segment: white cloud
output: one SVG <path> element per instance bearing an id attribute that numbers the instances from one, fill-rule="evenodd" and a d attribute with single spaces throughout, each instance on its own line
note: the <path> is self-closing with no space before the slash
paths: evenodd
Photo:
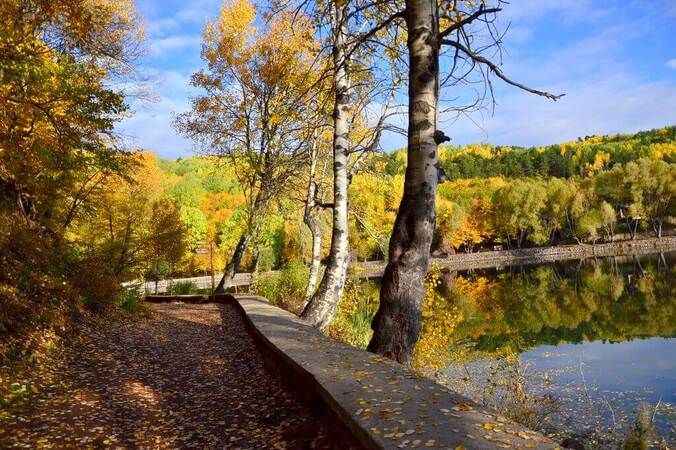
<path id="1" fill-rule="evenodd" d="M 162 97 L 159 102 L 146 109 L 137 109 L 134 116 L 121 122 L 117 130 L 123 137 L 126 145 L 133 148 L 141 148 L 153 151 L 165 157 L 172 157 L 185 156 L 191 154 L 192 144 L 174 130 L 171 124 L 176 113 L 181 112 L 185 105 L 176 103 L 166 97 Z"/>
<path id="2" fill-rule="evenodd" d="M 163 156 L 170 157 L 185 156 L 191 154 L 192 143 L 177 133 L 172 126 L 173 118 L 190 107 L 188 100 L 192 91 L 188 85 L 189 75 L 174 71 L 160 71 L 149 69 L 151 82 L 157 95 L 157 102 L 140 101 L 133 104 L 134 112 L 133 116 L 122 121 L 116 129 L 123 137 L 126 145 L 130 147 L 152 150 Z"/>
<path id="3" fill-rule="evenodd" d="M 199 35 L 175 35 L 169 37 L 151 40 L 151 50 L 154 55 L 161 55 L 167 52 L 185 49 L 185 48 L 194 47 L 199 54 L 201 39 Z"/>
<path id="4" fill-rule="evenodd" d="M 666 65 L 671 68 L 674 69 L 676 69 L 676 58 L 675 58 L 667 61 Z"/>
<path id="5" fill-rule="evenodd" d="M 558 50 L 544 55 L 528 53 L 528 47 L 518 47 L 508 56 L 505 71 L 511 78 L 533 87 L 567 95 L 556 103 L 522 92 L 495 79 L 497 105 L 494 115 L 477 113 L 471 117 L 453 121 L 450 114 L 445 115 L 440 127 L 458 143 L 485 141 L 497 144 L 536 145 L 555 143 L 586 135 L 632 132 L 676 123 L 676 84 L 674 80 L 654 81 L 640 75 L 632 61 L 624 55 L 622 50 L 630 40 L 641 36 L 619 24 L 614 24 Z"/>
<path id="6" fill-rule="evenodd" d="M 176 30 L 180 24 L 174 17 L 167 17 L 147 22 L 147 27 L 148 35 L 152 37 L 158 37 L 165 36 L 169 32 Z"/>

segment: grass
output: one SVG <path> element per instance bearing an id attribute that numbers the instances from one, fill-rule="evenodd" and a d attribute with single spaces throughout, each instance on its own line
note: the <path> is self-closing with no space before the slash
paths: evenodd
<path id="1" fill-rule="evenodd" d="M 198 291 L 200 290 L 197 285 L 193 282 L 189 281 L 182 281 L 180 282 L 176 282 L 171 284 L 167 289 L 167 294 L 178 295 L 187 295 L 199 293 Z"/>
<path id="2" fill-rule="evenodd" d="M 329 335 L 347 344 L 358 348 L 365 349 L 372 336 L 371 322 L 377 310 L 379 295 L 379 287 L 376 282 L 360 280 L 353 278 L 349 278 L 346 284 L 345 291 L 335 317 L 328 330 Z"/>
<path id="3" fill-rule="evenodd" d="M 144 295 L 139 287 L 139 286 L 132 285 L 124 288 L 122 290 L 119 294 L 117 301 L 117 305 L 123 310 L 129 313 L 138 313 L 144 308 L 143 301 Z"/>
<path id="4" fill-rule="evenodd" d="M 266 298 L 273 304 L 296 314 L 300 313 L 305 300 L 305 294 L 309 270 L 301 261 L 291 261 L 277 273 L 260 274 L 255 277 L 249 291 Z"/>

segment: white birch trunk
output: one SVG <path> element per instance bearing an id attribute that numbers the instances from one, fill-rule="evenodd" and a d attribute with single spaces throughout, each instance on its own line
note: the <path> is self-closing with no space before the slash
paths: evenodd
<path id="1" fill-rule="evenodd" d="M 345 48 L 347 37 L 347 26 L 343 7 L 335 3 L 333 20 L 334 34 L 333 54 L 335 98 L 333 116 L 334 124 L 333 147 L 334 197 L 331 245 L 327 266 L 318 289 L 303 311 L 301 316 L 319 329 L 325 329 L 332 320 L 343 291 L 347 275 L 348 257 L 348 154 L 349 144 L 348 140 L 349 122 L 349 82 L 345 59 Z"/>
<path id="2" fill-rule="evenodd" d="M 404 192 L 395 222 L 389 248 L 389 259 L 382 279 L 379 308 L 372 323 L 374 334 L 367 349 L 405 364 L 410 363 L 413 350 L 421 329 L 421 309 L 425 290 L 424 281 L 428 268 L 435 221 L 435 195 L 438 181 L 437 128 L 439 25 L 437 0 L 406 0 L 406 22 L 408 31 L 409 67 L 409 88 L 407 166 L 405 177 Z"/>
<path id="3" fill-rule="evenodd" d="M 306 203 L 304 213 L 304 222 L 310 231 L 312 236 L 312 253 L 304 304 L 303 309 L 306 307 L 315 292 L 319 278 L 319 274 L 321 263 L 321 255 L 322 233 L 319 215 L 321 211 L 321 206 L 317 205 L 317 183 L 315 179 L 316 173 L 317 156 L 316 145 L 314 142 L 311 155 L 310 179 L 308 185 Z"/>

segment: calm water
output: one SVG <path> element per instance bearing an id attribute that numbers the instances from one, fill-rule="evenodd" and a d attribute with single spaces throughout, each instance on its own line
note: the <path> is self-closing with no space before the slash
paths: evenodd
<path id="1" fill-rule="evenodd" d="M 634 258 L 621 257 L 509 269 L 448 274 L 439 289 L 458 321 L 446 326 L 446 342 L 450 355 L 439 361 L 429 359 L 431 365 L 444 365 L 440 378 L 442 382 L 485 404 L 521 411 L 533 427 L 560 436 L 574 436 L 584 443 L 599 442 L 601 447 L 609 446 L 618 431 L 622 434 L 632 425 L 639 405 L 648 408 L 661 435 L 673 445 L 676 435 L 674 428 L 676 388 L 676 287 L 673 282 L 675 253 Z"/>

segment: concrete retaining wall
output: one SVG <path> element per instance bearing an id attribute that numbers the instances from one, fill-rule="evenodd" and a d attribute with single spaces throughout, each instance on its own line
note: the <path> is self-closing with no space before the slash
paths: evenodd
<path id="1" fill-rule="evenodd" d="M 335 342 L 290 313 L 271 305 L 259 296 L 222 296 L 236 306 L 260 349 L 284 378 L 287 384 L 327 413 L 341 421 L 366 448 L 390 449 L 401 448 L 458 448 L 473 449 L 528 448 L 550 449 L 559 447 L 547 438 L 477 405 L 471 401 L 425 378 L 420 377 L 393 362 L 375 355 Z"/>
<path id="2" fill-rule="evenodd" d="M 441 268 L 446 268 L 450 270 L 461 270 L 545 263 L 556 261 L 624 255 L 638 255 L 676 250 L 676 236 L 666 236 L 662 238 L 649 238 L 631 241 L 625 241 L 592 245 L 584 244 L 496 251 L 457 254 L 442 258 L 432 258 L 432 263 Z M 200 289 L 211 289 L 211 276 L 165 280 L 159 281 L 156 287 L 154 282 L 145 282 L 145 292 L 165 293 L 169 286 L 181 282 L 190 282 L 194 284 Z M 354 264 L 352 268 L 357 276 L 365 278 L 377 278 L 383 275 L 385 265 L 385 261 L 369 261 Z M 241 287 L 250 285 L 252 281 L 252 273 L 237 273 L 232 283 L 233 287 Z M 223 274 L 218 273 L 215 277 L 216 285 Z M 273 274 L 279 272 L 271 271 L 263 274 Z M 138 288 L 143 291 L 144 284 Z M 125 283 L 126 286 L 134 283 Z"/>

